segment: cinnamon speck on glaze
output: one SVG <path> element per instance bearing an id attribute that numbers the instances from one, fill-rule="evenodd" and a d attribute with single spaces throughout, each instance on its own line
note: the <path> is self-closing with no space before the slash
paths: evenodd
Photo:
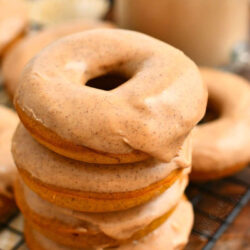
<path id="1" fill-rule="evenodd" d="M 178 50 L 160 41 L 145 35 L 132 31 L 100 29 L 77 34 L 62 39 L 49 46 L 36 56 L 25 68 L 16 96 L 15 102 L 24 112 L 44 126 L 68 141 L 103 152 L 124 154 L 130 152 L 134 149 L 144 152 L 162 161 L 168 162 L 176 155 L 188 134 L 195 125 L 202 117 L 205 111 L 207 96 L 207 92 L 197 68 L 194 63 Z M 92 88 L 84 85 L 88 80 L 113 71 L 129 76 L 129 80 L 120 86 L 110 91 Z"/>
<path id="2" fill-rule="evenodd" d="M 168 163 L 162 163 L 155 159 L 151 159 L 137 163 L 109 165 L 97 164 L 90 164 L 66 158 L 55 153 L 49 150 L 35 141 L 25 128 L 20 124 L 17 129 L 13 139 L 12 150 L 15 161 L 18 168 L 27 171 L 33 177 L 41 181 L 46 184 L 68 189 L 81 191 L 106 193 L 125 192 L 132 191 L 144 188 L 165 178 L 173 171 L 177 169 L 184 168 L 188 174 L 191 164 L 191 144 L 190 137 L 188 137 L 177 156 Z"/>

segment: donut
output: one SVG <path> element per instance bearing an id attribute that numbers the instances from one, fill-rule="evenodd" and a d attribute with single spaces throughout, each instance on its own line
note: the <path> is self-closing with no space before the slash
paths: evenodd
<path id="1" fill-rule="evenodd" d="M 234 174 L 246 166 L 250 161 L 250 86 L 248 81 L 240 77 L 233 74 L 207 68 L 201 68 L 202 77 L 208 88 L 208 104 L 207 113 L 211 114 L 207 123 L 200 124 L 193 132 L 193 149 L 192 172 L 191 176 L 192 180 L 205 181 L 220 178 Z"/>
<path id="2" fill-rule="evenodd" d="M 6 88 L 11 98 L 13 98 L 16 89 L 18 85 L 21 74 L 25 66 L 29 60 L 33 57 L 41 50 L 49 44 L 58 39 L 65 36 L 85 30 L 98 28 L 103 27 L 109 28 L 113 27 L 110 23 L 79 19 L 62 23 L 51 27 L 31 34 L 23 38 L 8 50 L 8 53 L 3 57 L 2 68 L 2 72 Z M 12 73 L 15 72 L 15 74 Z"/>
<path id="3" fill-rule="evenodd" d="M 62 208 L 43 200 L 35 193 L 31 190 L 20 180 L 16 184 L 15 192 L 18 205 L 25 217 L 34 228 L 48 237 L 54 240 L 70 247 L 94 247 L 98 248 L 123 244 L 141 238 L 158 227 L 167 220 L 174 210 L 177 204 L 183 195 L 184 190 L 187 185 L 187 175 L 181 177 L 178 181 L 165 192 L 151 201 L 143 205 L 119 212 L 95 214 L 91 213 L 84 213 Z"/>
<path id="4" fill-rule="evenodd" d="M 158 228 L 141 239 L 124 245 L 113 248 L 112 249 L 123 250 L 150 250 L 154 249 L 161 250 L 183 249 L 188 240 L 189 235 L 193 224 L 193 212 L 191 204 L 187 200 L 183 199 L 178 203 L 176 208 L 166 221 L 160 226 Z M 32 250 L 45 250 L 49 249 L 58 250 L 93 250 L 97 248 L 74 248 L 63 245 L 42 234 L 32 227 L 29 223 L 25 223 L 25 236 L 28 247 Z M 110 249 L 112 248 L 104 248 L 106 249 Z"/>
<path id="5" fill-rule="evenodd" d="M 186 174 L 190 171 L 191 159 L 191 144 L 190 137 L 187 138 L 177 156 L 168 163 L 163 163 L 154 159 L 150 159 L 142 162 L 112 165 L 102 164 L 92 164 L 69 159 L 59 155 L 49 150 L 35 141 L 27 131 L 23 125 L 19 125 L 13 138 L 12 149 L 13 156 L 20 175 L 25 183 L 35 192 L 44 199 L 49 201 L 59 206 L 85 212 L 106 212 L 111 211 L 124 210 L 144 203 L 168 189 L 182 174 Z"/>
<path id="6" fill-rule="evenodd" d="M 11 214 L 15 209 L 15 203 L 13 197 L 13 184 L 15 177 L 17 173 L 11 154 L 11 139 L 14 132 L 18 123 L 18 119 L 15 113 L 9 109 L 5 107 L 0 105 L 0 118 L 1 122 L 0 123 L 0 218 L 6 218 L 7 214 Z"/>
<path id="7" fill-rule="evenodd" d="M 110 164 L 116 164 L 143 161 L 151 156 L 166 163 L 176 156 L 188 134 L 204 114 L 207 100 L 207 91 L 196 65 L 180 51 L 158 40 L 137 32 L 121 30 L 98 29 L 77 34 L 59 40 L 45 49 L 26 66 L 20 81 L 20 86 L 17 90 L 15 98 L 15 107 L 22 122 L 37 141 L 59 154 L 77 160 L 91 163 Z M 91 85 L 88 80 L 113 73 L 126 78 L 125 82 L 116 86 L 112 86 L 105 90 L 104 85 L 99 86 L 96 82 Z"/>
<path id="8" fill-rule="evenodd" d="M 28 24 L 28 14 L 27 7 L 24 1 L 18 0 L 0 0 L 0 57 L 1 57 L 9 45 L 23 33 L 26 28 Z"/>
<path id="9" fill-rule="evenodd" d="M 0 126 L 0 180 L 0 193 L 3 194 L 8 197 L 12 197 L 13 196 L 12 189 L 12 185 L 15 178 L 16 172 L 16 170 L 14 162 L 12 158 L 11 151 L 11 140 L 18 123 L 18 118 L 15 113 L 11 110 L 5 107 L 0 105 L 0 115 L 1 119 Z"/>
<path id="10" fill-rule="evenodd" d="M 210 1 L 194 0 L 182 1 L 184 0 L 159 0 L 155 1 L 149 0 L 116 0 L 114 5 L 113 14 L 114 19 L 118 26 L 124 29 L 136 30 L 150 35 L 175 46 L 181 50 L 199 65 L 209 65 L 215 67 L 229 66 L 233 62 L 238 61 L 235 57 L 244 46 L 243 44 L 248 41 L 249 33 L 249 0 L 228 0 L 218 1 L 214 0 Z"/>

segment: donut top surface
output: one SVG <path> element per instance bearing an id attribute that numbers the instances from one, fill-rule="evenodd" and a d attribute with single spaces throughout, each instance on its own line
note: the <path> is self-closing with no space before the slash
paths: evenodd
<path id="1" fill-rule="evenodd" d="M 14 179 L 16 175 L 16 169 L 11 153 L 11 140 L 18 122 L 18 118 L 14 112 L 3 106 L 0 106 L 0 193 L 5 195 L 8 196 L 12 196 L 12 186 Z"/>
<path id="2" fill-rule="evenodd" d="M 3 51 L 9 43 L 13 41 L 26 27 L 28 22 L 28 12 L 27 7 L 22 0 L 0 0 L 0 55 L 1 55 Z"/>
<path id="3" fill-rule="evenodd" d="M 237 165 L 250 162 L 250 83 L 246 80 L 234 74 L 207 68 L 201 68 L 202 77 L 208 88 L 209 99 L 208 104 L 211 108 L 213 113 L 217 113 L 217 118 L 209 122 L 201 124 L 194 129 L 193 138 L 193 169 L 196 171 L 221 171 L 225 170 L 229 167 L 236 167 Z"/>
<path id="4" fill-rule="evenodd" d="M 51 27 L 34 33 L 22 39 L 11 48 L 6 54 L 3 59 L 2 71 L 6 86 L 11 96 L 14 96 L 15 91 L 18 85 L 21 74 L 24 68 L 28 61 L 47 45 L 56 40 L 64 36 L 74 33 L 90 29 L 109 27 L 113 27 L 110 23 L 106 22 L 93 21 L 89 20 L 81 19 L 70 21 L 53 26 Z M 15 72 L 15 74 L 12 73 Z"/>
<path id="5" fill-rule="evenodd" d="M 135 149 L 139 150 L 164 161 L 169 161 L 175 156 L 191 130 L 204 114 L 207 100 L 207 90 L 201 79 L 200 73 L 195 64 L 180 51 L 160 41 L 137 32 L 120 30 L 98 29 L 77 34 L 61 39 L 49 46 L 36 56 L 25 68 L 16 95 L 15 104 L 29 116 L 64 139 L 99 151 L 111 153 L 127 153 Z M 125 83 L 109 91 L 90 87 L 85 85 L 90 79 L 113 72 L 123 75 L 128 79 Z"/>

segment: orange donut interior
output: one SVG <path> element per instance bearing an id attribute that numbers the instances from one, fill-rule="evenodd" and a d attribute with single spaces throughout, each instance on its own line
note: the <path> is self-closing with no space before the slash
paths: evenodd
<path id="1" fill-rule="evenodd" d="M 49 129 L 43 126 L 42 124 L 35 120 L 30 118 L 19 106 L 16 102 L 15 107 L 20 119 L 25 127 L 28 129 L 31 134 L 37 141 L 45 146 L 51 150 L 57 153 L 66 157 L 82 161 L 89 163 L 108 164 L 116 164 L 137 162 L 142 161 L 151 157 L 145 153 L 135 150 L 130 153 L 126 154 L 115 154 L 102 152 L 82 146 L 76 145 L 70 142 L 65 140 Z"/>
<path id="2" fill-rule="evenodd" d="M 85 192 L 60 188 L 53 185 L 46 184 L 35 178 L 31 176 L 31 174 L 19 167 L 19 172 L 24 182 L 36 193 L 41 197 L 46 200 L 57 205 L 74 210 L 85 212 L 109 212 L 116 211 L 125 210 L 130 208 L 144 203 L 148 201 L 154 197 L 161 194 L 175 182 L 182 174 L 183 170 L 179 169 L 173 171 L 165 178 L 144 188 L 138 190 L 126 192 L 109 193 L 105 193 Z"/>
<path id="3" fill-rule="evenodd" d="M 136 240 L 140 239 L 154 230 L 167 220 L 169 216 L 174 212 L 175 206 L 164 214 L 154 220 L 148 225 L 143 229 L 138 231 L 131 237 L 125 240 L 116 240 L 108 236 L 103 233 L 95 232 L 93 230 L 85 231 L 66 224 L 56 219 L 51 219 L 41 216 L 32 210 L 26 203 L 20 183 L 17 181 L 15 185 L 15 195 L 17 203 L 22 212 L 24 216 L 35 229 L 43 234 L 48 237 L 64 245 L 71 247 L 89 247 L 106 245 L 110 246 L 114 246 L 119 245 Z"/>

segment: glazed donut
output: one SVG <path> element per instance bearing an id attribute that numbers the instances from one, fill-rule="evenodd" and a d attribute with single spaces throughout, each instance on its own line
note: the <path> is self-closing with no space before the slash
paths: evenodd
<path id="1" fill-rule="evenodd" d="M 0 218 L 5 218 L 13 212 L 16 208 L 13 196 L 13 183 L 17 173 L 11 154 L 11 142 L 12 136 L 16 128 L 18 121 L 18 119 L 15 113 L 9 109 L 4 107 L 0 105 Z"/>
<path id="2" fill-rule="evenodd" d="M 26 184 L 34 191 L 44 199 L 63 207 L 69 208 L 73 210 L 93 212 L 104 212 L 122 210 L 141 204 L 160 194 L 172 185 L 179 177 L 183 173 L 187 174 L 190 170 L 191 160 L 191 142 L 188 136 L 179 154 L 168 163 L 164 163 L 151 159 L 141 162 L 128 164 L 108 165 L 90 164 L 65 158 L 49 150 L 35 141 L 29 134 L 23 125 L 19 125 L 14 136 L 12 146 L 12 151 L 15 162 L 21 176 Z"/>
<path id="3" fill-rule="evenodd" d="M 36 55 L 40 51 L 49 44 L 58 39 L 65 36 L 85 30 L 98 28 L 103 27 L 109 28 L 113 27 L 110 23 L 106 22 L 101 22 L 81 19 L 67 22 L 57 25 L 51 27 L 37 32 L 25 37 L 15 44 L 6 54 L 3 59 L 2 66 L 2 71 L 4 79 L 4 83 L 9 94 L 13 98 L 16 89 L 22 73 L 24 67 L 30 59 Z"/>
<path id="4" fill-rule="evenodd" d="M 41 143 L 50 149 L 69 158 L 91 163 L 114 164 L 141 161 L 151 156 L 167 163 L 176 155 L 188 134 L 197 122 L 201 119 L 205 112 L 207 93 L 205 86 L 202 81 L 198 70 L 194 63 L 178 50 L 160 41 L 138 32 L 119 30 L 100 29 L 72 35 L 66 38 L 61 39 L 45 49 L 26 66 L 16 93 L 15 106 L 22 122 L 32 135 Z M 116 73 L 129 78 L 126 82 L 110 91 L 84 85 L 91 79 L 109 73 Z"/>
<path id="5" fill-rule="evenodd" d="M 193 137 L 193 162 L 191 178 L 194 180 L 199 180 L 204 181 L 224 177 L 235 173 L 240 170 L 250 162 L 250 86 L 248 81 L 240 77 L 233 74 L 207 68 L 201 68 L 201 72 L 204 80 L 208 88 L 209 99 L 208 104 L 208 109 L 211 109 L 210 113 L 214 114 L 215 119 L 207 123 L 201 124 L 194 130 Z"/>
<path id="6" fill-rule="evenodd" d="M 24 31 L 28 24 L 28 12 L 27 7 L 24 2 L 25 1 L 17 0 L 0 0 L 0 56 L 2 56 L 8 45 L 20 36 Z"/>
<path id="7" fill-rule="evenodd" d="M 150 250 L 155 249 L 159 250 L 174 249 L 182 249 L 187 242 L 193 223 L 193 213 L 192 206 L 187 200 L 183 199 L 179 203 L 176 208 L 166 221 L 159 227 L 156 230 L 137 241 L 134 241 L 121 246 L 118 246 L 114 249 L 121 250 Z M 57 242 L 47 237 L 40 233 L 29 224 L 25 222 L 25 236 L 28 247 L 32 250 L 45 250 L 49 249 L 58 250 L 79 250 L 79 248 L 68 247 Z M 80 248 L 81 250 L 86 249 L 90 250 L 95 248 Z"/>
<path id="8" fill-rule="evenodd" d="M 11 153 L 11 140 L 18 123 L 18 118 L 15 113 L 11 110 L 5 107 L 0 105 L 0 121 L 1 119 L 0 126 L 0 194 L 2 194 L 8 197 L 12 197 L 13 196 L 12 189 L 12 185 L 16 175 L 16 169 Z"/>
<path id="9" fill-rule="evenodd" d="M 16 198 L 18 205 L 25 217 L 34 228 L 48 237 L 62 244 L 72 247 L 92 247 L 99 248 L 115 246 L 139 239 L 154 230 L 167 220 L 181 199 L 188 180 L 187 176 L 181 176 L 166 192 L 147 203 L 121 212 L 105 213 L 83 213 L 59 207 L 42 199 L 35 193 L 31 190 L 20 180 L 16 183 L 15 192 Z"/>

